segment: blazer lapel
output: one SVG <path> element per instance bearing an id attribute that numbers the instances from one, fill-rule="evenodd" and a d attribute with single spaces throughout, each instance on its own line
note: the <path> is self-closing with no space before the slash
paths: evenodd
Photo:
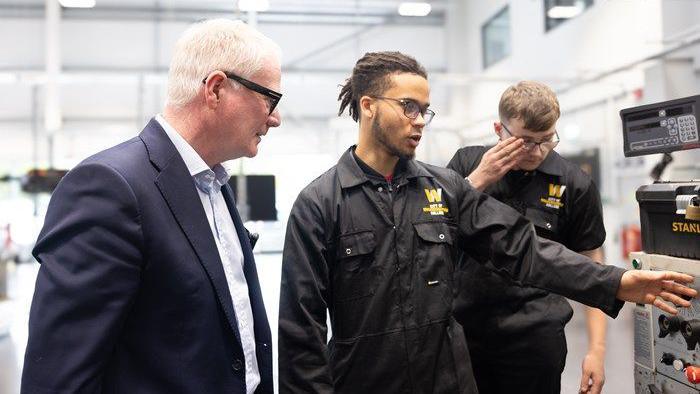
<path id="1" fill-rule="evenodd" d="M 205 270 L 211 282 L 224 313 L 240 346 L 241 342 L 231 296 L 216 244 L 194 183 L 184 162 L 174 146 L 160 126 L 156 121 L 152 120 L 141 133 L 141 137 L 148 150 L 152 162 L 161 171 L 156 178 L 155 183 L 198 257 L 200 263 Z"/>

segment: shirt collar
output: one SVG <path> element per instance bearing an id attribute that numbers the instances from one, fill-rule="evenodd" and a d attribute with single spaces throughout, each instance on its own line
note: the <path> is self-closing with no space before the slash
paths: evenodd
<path id="1" fill-rule="evenodd" d="M 337 167 L 340 183 L 342 188 L 346 188 L 358 185 L 366 182 L 370 180 L 367 175 L 362 169 L 354 157 L 353 152 L 357 145 L 353 145 L 343 154 L 339 160 Z M 405 161 L 405 167 L 402 173 L 406 179 L 418 177 L 434 177 L 418 162 L 412 159 Z"/>
<path id="2" fill-rule="evenodd" d="M 562 158 L 557 152 L 552 150 L 547 156 L 537 169 L 537 171 L 552 175 L 559 176 L 563 176 L 562 167 Z"/>
<path id="3" fill-rule="evenodd" d="M 156 121 L 161 125 L 169 138 L 175 146 L 178 152 L 187 166 L 188 170 L 192 176 L 207 170 L 211 170 L 209 167 L 189 143 L 180 135 L 176 129 L 165 120 L 161 114 L 157 114 L 155 117 Z"/>
<path id="4" fill-rule="evenodd" d="M 230 177 L 228 173 L 221 164 L 217 164 L 212 168 L 209 167 L 189 143 L 178 133 L 176 129 L 165 120 L 161 114 L 157 114 L 155 119 L 162 127 L 172 142 L 183 159 L 190 174 L 195 180 L 196 184 L 206 192 L 207 191 L 203 189 L 212 188 L 215 182 L 219 185 L 212 190 L 219 190 L 221 186 L 227 183 Z"/>
<path id="5" fill-rule="evenodd" d="M 208 194 L 214 193 L 218 193 L 221 189 L 229 180 L 230 176 L 223 166 L 219 164 L 216 164 L 213 169 L 207 169 L 192 176 L 197 186 L 204 192 Z"/>

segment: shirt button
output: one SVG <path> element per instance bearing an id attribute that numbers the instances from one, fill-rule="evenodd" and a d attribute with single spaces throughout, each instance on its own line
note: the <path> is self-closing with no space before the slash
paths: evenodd
<path id="1" fill-rule="evenodd" d="M 441 234 L 438 235 L 438 237 L 440 240 L 444 240 L 445 239 L 445 235 L 441 233 Z"/>
<path id="2" fill-rule="evenodd" d="M 381 186 L 377 188 L 378 192 L 383 192 L 383 186 L 382 188 Z"/>
<path id="3" fill-rule="evenodd" d="M 243 365 L 242 361 L 240 359 L 236 359 L 232 364 L 231 366 L 234 371 L 240 371 Z"/>
<path id="4" fill-rule="evenodd" d="M 551 229 L 552 227 L 551 223 L 546 223 L 546 227 L 547 229 Z"/>
<path id="5" fill-rule="evenodd" d="M 350 255 L 352 252 L 351 248 L 347 248 L 345 251 L 347 255 Z"/>

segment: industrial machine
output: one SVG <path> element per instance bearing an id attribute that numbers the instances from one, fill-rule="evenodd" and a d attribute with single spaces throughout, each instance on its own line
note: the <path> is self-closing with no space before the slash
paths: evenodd
<path id="1" fill-rule="evenodd" d="M 634 313 L 634 366 L 635 394 L 700 394 L 700 300 L 692 299 L 690 308 L 680 308 L 678 316 L 671 316 L 652 306 L 636 305 Z M 631 262 L 634 269 L 658 270 L 671 270 L 691 274 L 697 278 L 691 287 L 700 290 L 700 179 L 670 182 L 658 182 L 640 187 L 635 194 L 640 207 L 643 252 L 630 253 Z M 700 147 L 698 120 L 700 113 L 700 95 L 627 109 L 620 111 L 623 125 L 625 157 L 659 153 L 667 154 L 674 151 Z"/>

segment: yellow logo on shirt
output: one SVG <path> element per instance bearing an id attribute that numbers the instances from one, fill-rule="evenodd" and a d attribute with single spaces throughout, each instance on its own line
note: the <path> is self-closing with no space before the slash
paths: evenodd
<path id="1" fill-rule="evenodd" d="M 443 215 L 448 212 L 448 207 L 443 207 L 442 200 L 442 191 L 441 187 L 436 189 L 424 189 L 426 196 L 429 205 L 423 208 L 423 212 L 429 213 L 432 215 Z"/>
<path id="2" fill-rule="evenodd" d="M 430 203 L 437 203 L 441 202 L 442 198 L 441 196 L 442 192 L 442 188 L 439 188 L 435 189 L 424 189 L 427 198 Z"/>
<path id="3" fill-rule="evenodd" d="M 566 185 L 549 184 L 548 193 L 548 198 L 541 198 L 540 201 L 546 206 L 550 208 L 559 209 L 563 206 L 561 199 L 566 188 Z"/>
<path id="4" fill-rule="evenodd" d="M 563 185 L 549 184 L 549 197 L 552 197 L 561 198 L 567 186 Z"/>

